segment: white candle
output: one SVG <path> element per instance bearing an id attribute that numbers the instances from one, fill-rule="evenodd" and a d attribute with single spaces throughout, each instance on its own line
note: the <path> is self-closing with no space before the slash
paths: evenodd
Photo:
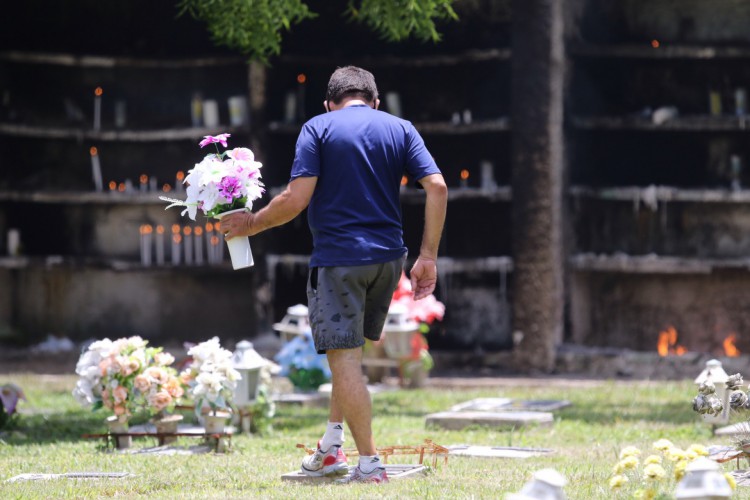
<path id="1" fill-rule="evenodd" d="M 103 191 L 103 183 L 101 167 L 100 160 L 98 154 L 98 149 L 95 147 L 91 147 L 90 151 L 92 170 L 92 176 L 95 188 L 95 190 L 99 192 Z"/>
<path id="2" fill-rule="evenodd" d="M 17 229 L 9 229 L 7 233 L 7 252 L 9 256 L 18 256 L 20 253 L 20 231 Z"/>
<path id="3" fill-rule="evenodd" d="M 176 175 L 175 184 L 175 192 L 180 192 L 180 193 L 184 191 L 184 184 L 183 182 L 185 178 L 185 175 L 183 171 L 178 171 Z"/>
<path id="4" fill-rule="evenodd" d="M 147 192 L 148 188 L 149 179 L 147 175 L 145 174 L 141 174 L 139 178 L 140 188 L 140 192 L 143 193 Z"/>
<path id="5" fill-rule="evenodd" d="M 188 226 L 183 227 L 184 241 L 185 265 L 193 265 L 193 245 L 191 241 L 192 228 Z"/>
<path id="6" fill-rule="evenodd" d="M 157 178 L 153 176 L 149 178 L 148 189 L 151 192 L 155 192 L 159 189 L 158 188 Z"/>
<path id="7" fill-rule="evenodd" d="M 463 188 L 467 188 L 468 186 L 469 172 L 467 169 L 462 169 L 460 172 L 460 187 Z"/>
<path id="8" fill-rule="evenodd" d="M 163 266 L 165 262 L 165 256 L 164 237 L 165 229 L 163 225 L 156 225 L 156 235 L 155 239 L 156 243 L 156 262 L 158 266 Z"/>
<path id="9" fill-rule="evenodd" d="M 141 261 L 142 265 L 147 267 L 151 265 L 152 259 L 152 235 L 153 229 L 151 225 L 146 224 L 140 227 L 141 239 Z"/>
<path id="10" fill-rule="evenodd" d="M 101 126 L 101 102 L 103 90 L 100 86 L 95 89 L 94 114 L 93 128 L 96 131 L 100 130 Z"/>
<path id="11" fill-rule="evenodd" d="M 204 100 L 202 108 L 203 108 L 203 119 L 205 127 L 210 128 L 218 127 L 220 123 L 219 116 L 219 112 L 218 105 L 217 101 L 213 100 Z"/>
<path id="12" fill-rule="evenodd" d="M 195 258 L 195 265 L 203 265 L 203 229 L 200 227 L 196 227 L 194 230 L 194 236 Z"/>
<path id="13" fill-rule="evenodd" d="M 179 265 L 181 261 L 181 253 L 180 244 L 182 238 L 180 232 L 180 227 L 177 223 L 172 226 L 172 244 L 171 259 L 173 265 Z"/>

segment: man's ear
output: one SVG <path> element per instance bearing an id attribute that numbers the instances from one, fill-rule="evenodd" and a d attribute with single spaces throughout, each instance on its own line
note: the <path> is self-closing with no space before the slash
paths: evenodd
<path id="1" fill-rule="evenodd" d="M 326 101 L 325 99 L 323 102 L 324 107 L 326 111 L 326 112 L 330 112 L 330 111 L 327 99 Z"/>
<path id="2" fill-rule="evenodd" d="M 375 102 L 374 109 L 378 110 L 380 103 L 380 99 L 376 99 Z"/>

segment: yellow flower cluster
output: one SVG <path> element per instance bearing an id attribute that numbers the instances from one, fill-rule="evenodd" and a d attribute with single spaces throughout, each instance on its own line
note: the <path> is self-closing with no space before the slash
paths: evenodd
<path id="1" fill-rule="evenodd" d="M 679 481 L 684 477 L 688 464 L 700 456 L 709 456 L 708 451 L 705 446 L 698 444 L 692 444 L 686 449 L 681 449 L 666 439 L 660 439 L 652 444 L 654 452 L 641 459 L 642 451 L 635 446 L 628 446 L 622 449 L 619 454 L 619 459 L 612 469 L 613 473 L 609 480 L 609 489 L 617 491 L 621 494 L 631 493 L 633 498 L 651 500 L 664 493 L 671 494 Z M 728 482 L 734 489 L 736 483 L 728 478 Z"/>

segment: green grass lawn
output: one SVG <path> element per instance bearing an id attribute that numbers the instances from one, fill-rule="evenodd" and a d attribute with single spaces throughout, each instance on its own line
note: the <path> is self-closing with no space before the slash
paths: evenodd
<path id="1" fill-rule="evenodd" d="M 731 438 L 713 437 L 711 430 L 691 411 L 691 402 L 696 392 L 692 381 L 561 383 L 553 379 L 523 386 L 509 383 L 503 388 L 459 390 L 436 389 L 404 390 L 373 395 L 375 435 L 378 445 L 418 445 L 428 438 L 441 445 L 463 444 L 547 448 L 555 450 L 552 455 L 522 459 L 471 458 L 452 456 L 446 466 L 441 461 L 429 474 L 382 485 L 310 485 L 281 481 L 281 475 L 298 469 L 304 452 L 294 446 L 300 442 L 313 447 L 322 432 L 328 415 L 324 409 L 278 406 L 272 436 L 234 435 L 232 453 L 189 455 L 135 455 L 105 451 L 98 440 L 82 439 L 81 434 L 105 432 L 104 413 L 81 409 L 71 395 L 76 376 L 10 375 L 0 375 L 0 385 L 11 381 L 24 388 L 29 401 L 20 405 L 23 411 L 10 430 L 0 433 L 0 498 L 292 498 L 296 497 L 343 498 L 502 498 L 506 493 L 518 491 L 536 470 L 552 467 L 567 478 L 566 495 L 571 499 L 625 498 L 609 491 L 608 481 L 621 449 L 632 445 L 649 451 L 654 441 L 664 438 L 685 449 L 693 443 L 731 445 Z M 455 432 L 425 427 L 425 415 L 477 397 L 507 397 L 517 399 L 551 399 L 572 401 L 571 407 L 556 412 L 553 426 L 500 431 L 477 427 Z M 95 472 L 131 472 L 135 477 L 124 479 L 65 479 L 3 483 L 7 478 L 26 473 Z M 155 446 L 155 439 L 136 438 L 134 447 Z M 390 463 L 417 463 L 417 457 L 404 456 Z M 198 443 L 190 438 L 181 438 L 177 445 L 186 446 Z M 750 491 L 739 490 L 737 498 L 750 498 Z M 733 470 L 735 463 L 723 464 L 724 470 Z M 350 436 L 344 447 L 354 446 Z"/>

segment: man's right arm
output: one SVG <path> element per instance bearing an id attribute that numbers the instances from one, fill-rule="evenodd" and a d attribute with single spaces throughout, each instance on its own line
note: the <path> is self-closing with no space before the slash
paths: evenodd
<path id="1" fill-rule="evenodd" d="M 269 204 L 255 214 L 249 214 L 245 221 L 246 227 L 245 235 L 252 236 L 270 228 L 282 225 L 292 220 L 308 206 L 316 186 L 317 177 L 297 177 L 290 182 L 282 193 L 273 198 Z"/>
<path id="2" fill-rule="evenodd" d="M 439 244 L 445 222 L 447 207 L 447 188 L 442 174 L 431 174 L 418 180 L 426 192 L 424 230 L 419 255 L 410 273 L 412 288 L 414 295 L 414 300 L 418 300 L 433 293 L 437 280 L 437 268 L 436 264 Z"/>

